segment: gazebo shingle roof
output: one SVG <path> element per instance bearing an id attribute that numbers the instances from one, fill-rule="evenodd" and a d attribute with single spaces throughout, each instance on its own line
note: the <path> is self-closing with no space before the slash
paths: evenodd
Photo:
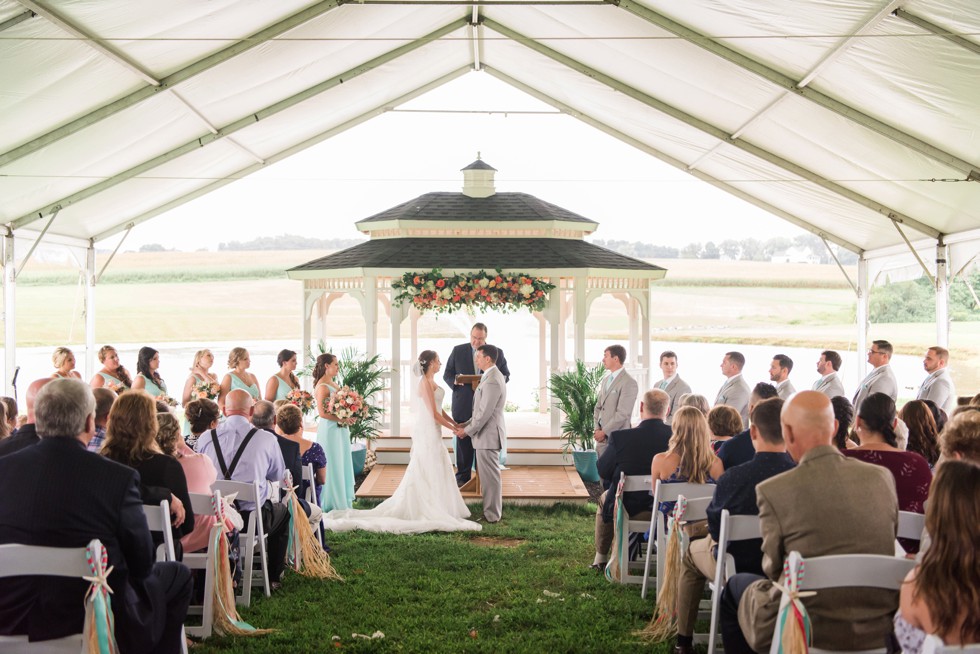
<path id="1" fill-rule="evenodd" d="M 287 272 L 293 272 L 353 268 L 396 268 L 407 271 L 436 268 L 493 270 L 498 267 L 512 270 L 597 268 L 631 270 L 662 271 L 666 269 L 606 249 L 581 240 L 546 238 L 436 238 L 411 237 L 372 240 L 292 268 Z"/>
<path id="2" fill-rule="evenodd" d="M 499 193 L 483 198 L 472 198 L 461 193 L 443 192 L 428 193 L 357 222 L 356 224 L 398 220 L 417 220 L 463 222 L 484 221 L 507 222 L 538 221 L 562 221 L 597 225 L 597 222 L 528 194 L 515 192 Z"/>

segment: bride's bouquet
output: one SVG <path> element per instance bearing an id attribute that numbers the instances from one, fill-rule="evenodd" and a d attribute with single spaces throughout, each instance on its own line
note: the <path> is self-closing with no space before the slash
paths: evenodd
<path id="1" fill-rule="evenodd" d="M 193 392 L 197 399 L 204 399 L 215 400 L 218 398 L 220 391 L 220 385 L 216 381 L 208 379 L 196 381 L 193 387 Z"/>
<path id="2" fill-rule="evenodd" d="M 350 426 L 369 415 L 369 408 L 358 392 L 345 385 L 332 394 L 326 402 L 326 410 L 337 417 L 340 424 Z"/>
<path id="3" fill-rule="evenodd" d="M 305 416 L 314 410 L 314 399 L 312 395 L 304 390 L 296 389 L 290 391 L 285 397 L 286 401 L 298 407 Z"/>

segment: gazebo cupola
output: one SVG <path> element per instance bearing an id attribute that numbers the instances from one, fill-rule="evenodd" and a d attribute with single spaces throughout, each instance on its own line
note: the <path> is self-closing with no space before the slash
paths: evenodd
<path id="1" fill-rule="evenodd" d="M 464 176 L 464 182 L 462 190 L 463 194 L 472 198 L 485 198 L 495 194 L 494 177 L 496 169 L 481 160 L 478 152 L 477 160 L 461 170 Z"/>

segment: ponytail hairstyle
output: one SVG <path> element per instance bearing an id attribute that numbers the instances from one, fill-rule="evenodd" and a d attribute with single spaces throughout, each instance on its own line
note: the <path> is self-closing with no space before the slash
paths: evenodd
<path id="1" fill-rule="evenodd" d="M 282 349 L 277 356 L 277 362 L 280 368 L 291 359 L 297 355 L 297 352 L 287 349 Z M 299 389 L 300 384 L 298 379 L 293 372 L 289 372 L 289 380 L 290 386 L 295 389 Z"/>
<path id="2" fill-rule="evenodd" d="M 869 430 L 882 435 L 886 443 L 893 447 L 897 447 L 897 437 L 894 427 L 896 416 L 896 406 L 891 397 L 883 393 L 875 393 L 868 396 L 861 404 L 858 412 L 858 416 Z"/>
<path id="3" fill-rule="evenodd" d="M 849 430 L 854 418 L 853 404 L 844 396 L 836 396 L 831 399 L 831 402 L 838 425 L 837 431 L 834 436 L 834 443 L 837 448 L 842 451 L 846 450 L 848 442 L 850 438 Z"/>
<path id="4" fill-rule="evenodd" d="M 418 363 L 421 373 L 424 377 L 432 363 L 437 357 L 437 353 L 432 350 L 425 350 L 419 354 Z"/>
<path id="5" fill-rule="evenodd" d="M 158 354 L 158 351 L 151 347 L 145 346 L 139 350 L 137 360 L 137 372 L 153 382 L 162 388 L 163 380 L 161 376 L 155 371 L 150 371 L 150 362 L 154 356 Z"/>
<path id="6" fill-rule="evenodd" d="M 120 361 L 120 363 L 115 372 L 115 376 L 127 387 L 132 387 L 132 380 L 128 372 Z M 106 358 L 110 353 L 114 353 L 118 354 L 117 350 L 111 345 L 103 345 L 98 352 L 98 358 L 100 363 L 104 363 Z"/>
<path id="7" fill-rule="evenodd" d="M 327 366 L 331 364 L 336 360 L 336 356 L 331 353 L 323 353 L 317 357 L 313 371 L 313 377 L 315 385 L 324 376 Z"/>

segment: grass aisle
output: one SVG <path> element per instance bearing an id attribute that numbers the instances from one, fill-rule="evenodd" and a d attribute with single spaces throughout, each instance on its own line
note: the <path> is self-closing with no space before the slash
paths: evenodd
<path id="1" fill-rule="evenodd" d="M 632 636 L 633 631 L 642 628 L 652 615 L 652 601 L 641 600 L 639 587 L 610 583 L 587 567 L 592 558 L 594 505 L 551 507 L 505 507 L 502 522 L 475 533 L 404 536 L 358 532 L 328 535 L 335 567 L 345 578 L 345 582 L 323 582 L 289 574 L 284 580 L 284 589 L 268 600 L 259 594 L 242 616 L 254 626 L 277 628 L 276 634 L 252 638 L 212 638 L 195 648 L 194 652 L 323 652 L 340 649 L 356 652 L 667 652 L 667 645 L 647 646 Z M 372 640 L 352 637 L 352 633 L 371 635 L 380 630 L 385 638 Z"/>

